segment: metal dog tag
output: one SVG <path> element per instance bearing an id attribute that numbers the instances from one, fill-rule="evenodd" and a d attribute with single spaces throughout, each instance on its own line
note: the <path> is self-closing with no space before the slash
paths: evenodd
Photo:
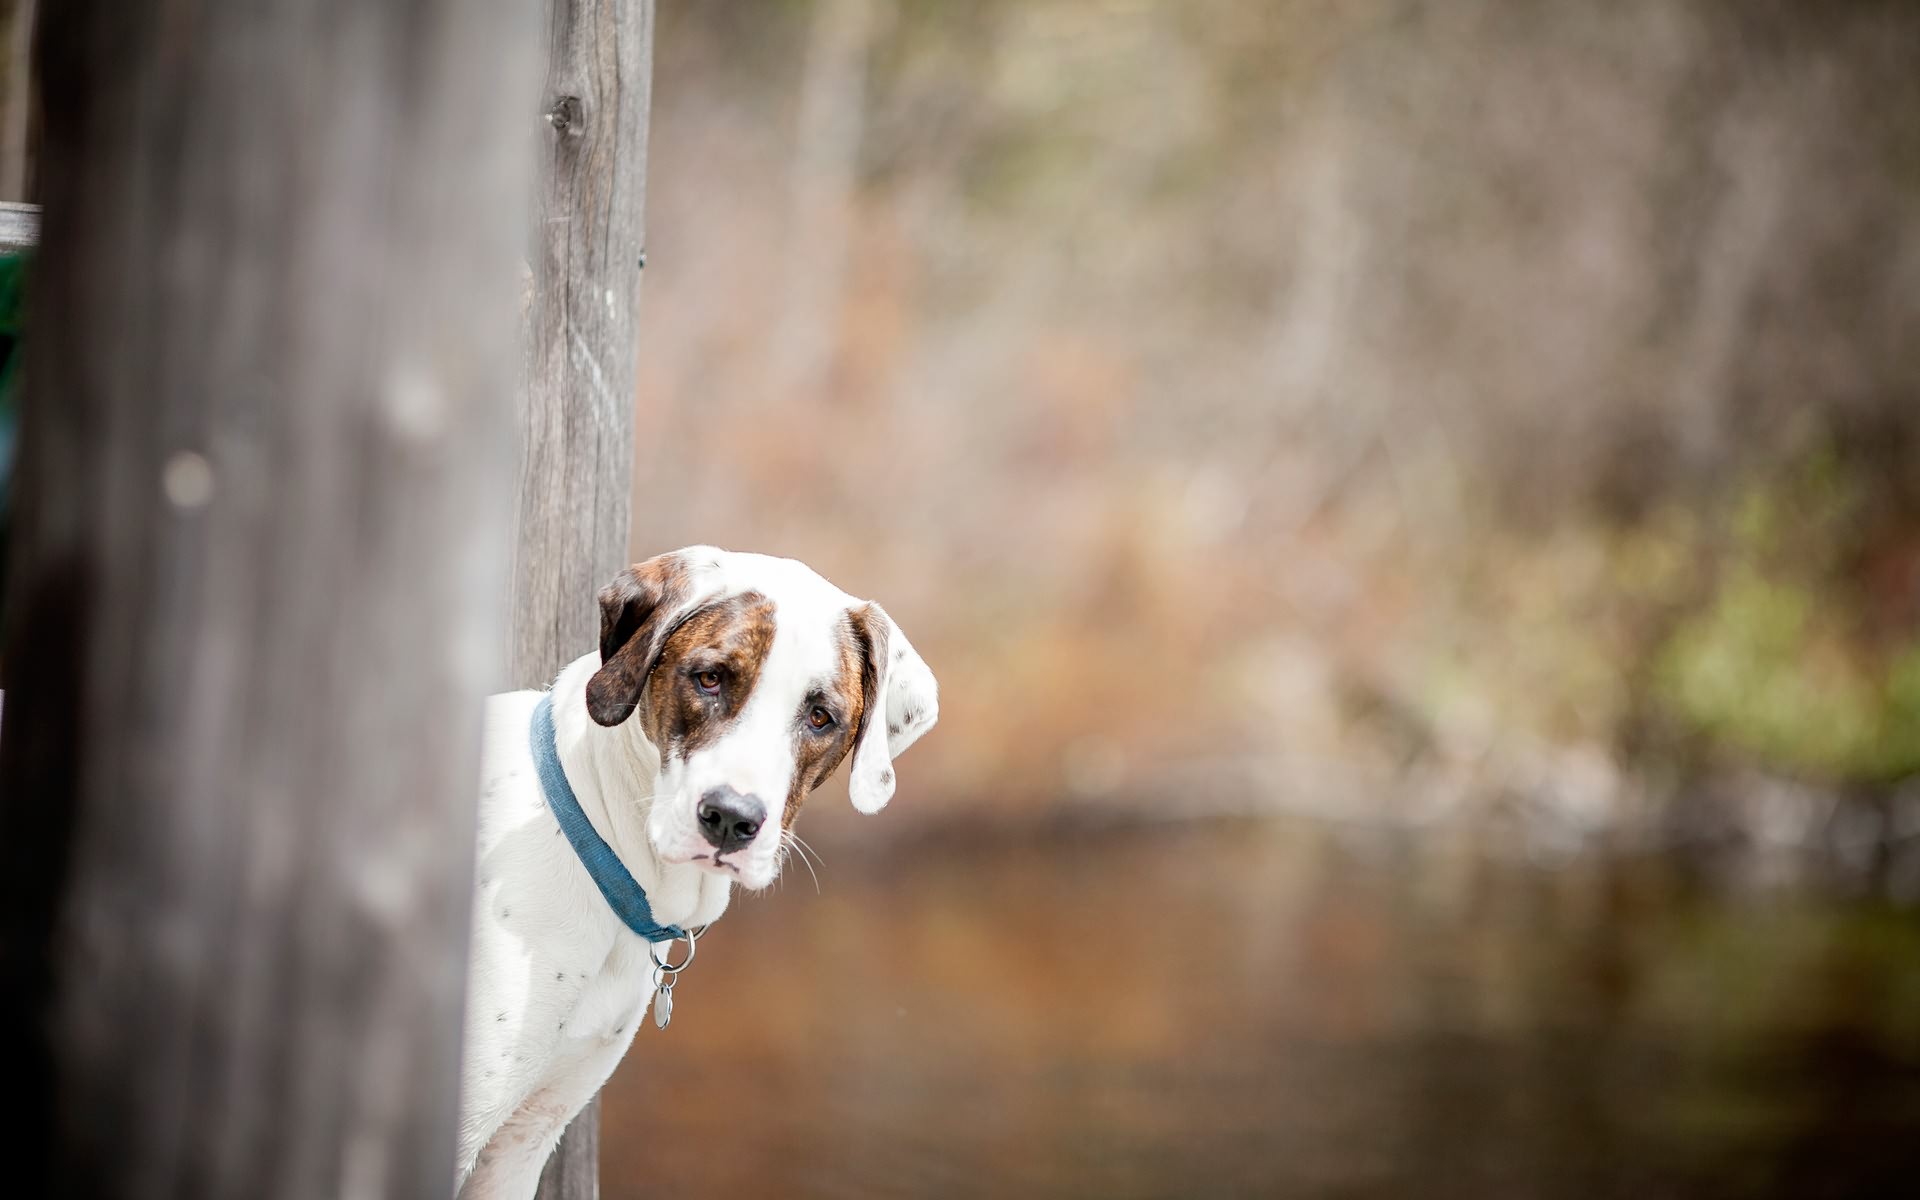
<path id="1" fill-rule="evenodd" d="M 672 986 L 679 972 L 692 962 L 697 946 L 697 940 L 705 927 L 688 932 L 686 936 L 688 947 L 686 958 L 678 964 L 673 964 L 661 958 L 659 953 L 653 946 L 649 945 L 649 953 L 655 968 L 653 977 L 656 989 L 653 1004 L 654 1019 L 657 1028 L 663 1030 L 668 1027 L 672 1014 Z"/>

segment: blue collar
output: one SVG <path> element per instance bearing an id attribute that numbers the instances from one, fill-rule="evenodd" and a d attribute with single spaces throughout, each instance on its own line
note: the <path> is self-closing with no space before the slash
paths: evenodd
<path id="1" fill-rule="evenodd" d="M 543 695 L 533 711 L 530 728 L 533 759 L 545 798 L 562 830 L 604 898 L 627 927 L 648 943 L 685 939 L 689 935 L 679 926 L 659 924 L 654 918 L 646 893 L 591 823 L 569 783 L 559 757 L 552 707 L 552 692 Z"/>

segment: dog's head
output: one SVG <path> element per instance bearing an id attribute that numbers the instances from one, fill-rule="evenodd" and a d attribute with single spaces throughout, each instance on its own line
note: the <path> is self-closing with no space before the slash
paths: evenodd
<path id="1" fill-rule="evenodd" d="M 805 798 L 851 753 L 850 798 L 861 812 L 875 813 L 892 798 L 895 782 L 892 760 L 936 722 L 938 693 L 934 677 L 896 624 L 878 605 L 850 597 L 798 561 L 694 547 L 635 564 L 602 591 L 601 667 L 586 686 L 587 712 L 603 727 L 635 720 L 660 756 L 647 832 L 657 854 L 668 863 L 695 862 L 755 889 L 768 885 L 779 871 L 781 834 L 791 826 Z"/>

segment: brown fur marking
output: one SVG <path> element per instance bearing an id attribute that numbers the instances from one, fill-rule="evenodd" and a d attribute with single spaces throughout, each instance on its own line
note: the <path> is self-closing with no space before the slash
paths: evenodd
<path id="1" fill-rule="evenodd" d="M 667 637 L 644 693 L 643 730 L 663 755 L 683 757 L 719 738 L 747 705 L 773 642 L 776 628 L 774 603 L 761 592 L 746 592 L 698 610 Z M 708 695 L 699 688 L 694 676 L 708 669 L 718 670 L 723 677 L 718 695 Z"/>
<path id="2" fill-rule="evenodd" d="M 795 719 L 796 768 L 783 816 L 783 827 L 791 828 L 807 795 L 818 788 L 851 752 L 867 714 L 868 697 L 872 695 L 873 658 L 864 610 L 850 610 L 837 638 L 841 658 L 832 678 L 820 681 L 804 699 Z M 832 728 L 816 732 L 807 726 L 811 709 L 817 705 L 825 708 L 835 718 Z"/>

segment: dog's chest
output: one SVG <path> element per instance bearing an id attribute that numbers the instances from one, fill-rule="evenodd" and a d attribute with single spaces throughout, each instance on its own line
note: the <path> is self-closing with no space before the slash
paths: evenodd
<path id="1" fill-rule="evenodd" d="M 529 704 L 517 695 L 499 698 L 489 709 L 490 724 L 480 806 L 473 956 L 474 1000 L 491 1007 L 494 1022 L 479 1035 L 500 1042 L 501 1054 L 537 1058 L 543 1045 L 562 1057 L 629 1039 L 651 996 L 653 968 L 646 943 L 622 926 L 582 866 L 551 813 L 531 761 L 525 733 Z"/>
<path id="2" fill-rule="evenodd" d="M 561 1032 L 568 1039 L 598 1044 L 628 1041 L 644 1013 L 652 995 L 653 966 L 646 944 L 631 936 L 620 936 L 600 969 L 580 984 Z"/>

